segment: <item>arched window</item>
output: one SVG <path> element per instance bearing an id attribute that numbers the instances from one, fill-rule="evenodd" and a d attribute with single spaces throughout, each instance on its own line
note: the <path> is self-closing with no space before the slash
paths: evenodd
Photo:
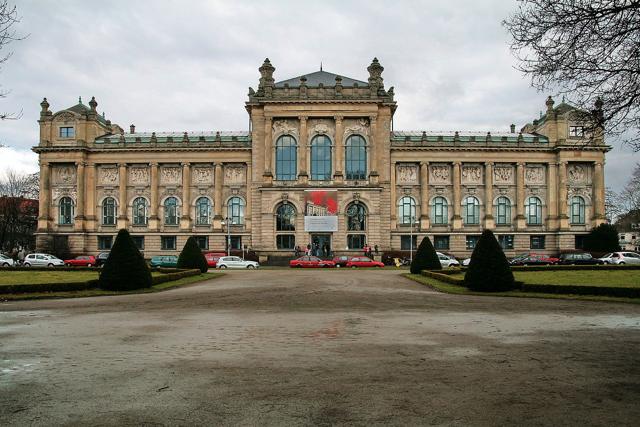
<path id="1" fill-rule="evenodd" d="M 479 224 L 480 211 L 479 202 L 477 198 L 472 196 L 468 196 L 463 200 L 464 216 L 464 225 L 475 225 Z"/>
<path id="2" fill-rule="evenodd" d="M 501 196 L 496 201 L 495 208 L 496 212 L 495 216 L 497 225 L 509 225 L 511 222 L 511 202 L 507 197 Z"/>
<path id="3" fill-rule="evenodd" d="M 364 231 L 366 228 L 366 209 L 364 205 L 360 203 L 354 202 L 349 205 L 346 210 L 347 222 L 347 231 Z"/>
<path id="4" fill-rule="evenodd" d="M 209 225 L 211 216 L 211 201 L 206 197 L 201 197 L 196 200 L 196 225 Z"/>
<path id="5" fill-rule="evenodd" d="M 243 199 L 239 197 L 232 197 L 228 202 L 228 216 L 230 219 L 232 224 L 237 225 L 244 224 L 244 209 L 245 203 Z"/>
<path id="6" fill-rule="evenodd" d="M 317 135 L 311 142 L 311 180 L 331 180 L 331 166 L 332 160 L 331 141 L 326 135 Z"/>
<path id="7" fill-rule="evenodd" d="M 295 219 L 296 213 L 295 209 L 292 204 L 287 203 L 283 203 L 277 208 L 276 213 L 276 231 L 295 231 Z"/>
<path id="8" fill-rule="evenodd" d="M 579 196 L 574 196 L 571 200 L 571 224 L 585 224 L 585 201 L 583 197 Z"/>
<path id="9" fill-rule="evenodd" d="M 102 225 L 116 225 L 116 204 L 115 199 L 111 197 L 108 197 L 103 200 L 102 213 Z"/>
<path id="10" fill-rule="evenodd" d="M 176 197 L 168 197 L 164 202 L 164 225 L 178 225 L 179 212 L 178 211 L 178 201 Z"/>
<path id="11" fill-rule="evenodd" d="M 352 135 L 347 138 L 345 146 L 345 161 L 346 179 L 351 180 L 359 180 L 366 179 L 367 169 L 367 149 L 365 139 L 359 135 Z"/>
<path id="12" fill-rule="evenodd" d="M 526 215 L 527 225 L 538 225 L 542 224 L 542 204 L 541 200 L 537 197 L 529 197 L 525 204 Z"/>
<path id="13" fill-rule="evenodd" d="M 62 197 L 59 201 L 59 224 L 64 225 L 68 225 L 73 224 L 74 214 L 74 207 L 73 200 L 69 197 Z"/>
<path id="14" fill-rule="evenodd" d="M 282 135 L 276 142 L 276 180 L 295 180 L 297 173 L 297 144 L 295 139 L 291 136 L 287 135 Z"/>
<path id="15" fill-rule="evenodd" d="M 146 225 L 148 221 L 148 204 L 146 199 L 142 197 L 137 197 L 139 198 L 134 199 L 132 206 L 133 220 L 133 225 Z"/>
<path id="16" fill-rule="evenodd" d="M 448 202 L 444 197 L 438 196 L 433 199 L 432 208 L 432 212 L 431 217 L 433 225 L 444 225 L 448 224 Z"/>
<path id="17" fill-rule="evenodd" d="M 399 200 L 398 205 L 398 219 L 400 224 L 412 224 L 416 222 L 416 203 L 413 198 L 408 196 L 404 196 Z"/>

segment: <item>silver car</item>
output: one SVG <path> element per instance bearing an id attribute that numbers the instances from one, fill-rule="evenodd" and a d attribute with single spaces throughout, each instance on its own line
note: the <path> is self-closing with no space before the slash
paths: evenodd
<path id="1" fill-rule="evenodd" d="M 633 265 L 640 265 L 640 254 L 633 252 L 620 251 L 622 252 L 615 252 L 607 254 L 600 258 L 598 258 L 606 264 L 613 264 L 622 265 L 626 264 Z"/>
<path id="2" fill-rule="evenodd" d="M 15 263 L 13 259 L 4 255 L 0 254 L 0 266 L 5 267 L 10 267 L 15 265 Z"/>
<path id="3" fill-rule="evenodd" d="M 455 258 L 451 257 L 439 252 L 436 252 L 442 267 L 444 268 L 447 267 L 459 267 L 460 265 L 458 261 Z"/>
<path id="4" fill-rule="evenodd" d="M 229 268 L 248 269 L 254 269 L 259 268 L 259 263 L 252 261 L 248 261 L 236 256 L 225 256 L 219 258 L 216 265 L 216 268 L 223 269 Z"/>
<path id="5" fill-rule="evenodd" d="M 53 267 L 56 266 L 64 266 L 64 261 L 54 256 L 49 254 L 39 253 L 33 253 L 26 256 L 23 265 L 24 267 L 39 266 Z"/>

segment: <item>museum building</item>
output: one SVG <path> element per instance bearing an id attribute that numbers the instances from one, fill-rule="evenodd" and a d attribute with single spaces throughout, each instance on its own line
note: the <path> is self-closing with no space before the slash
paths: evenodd
<path id="1" fill-rule="evenodd" d="M 67 245 L 72 253 L 93 253 L 109 250 L 119 229 L 127 228 L 146 257 L 179 252 L 189 236 L 195 236 L 202 250 L 251 249 L 264 256 L 290 255 L 295 246 L 329 248 L 334 253 L 356 253 L 365 243 L 383 250 L 407 250 L 427 234 L 437 249 L 460 257 L 470 254 L 484 228 L 493 230 L 508 256 L 527 251 L 552 253 L 581 247 L 584 237 L 592 227 L 604 222 L 604 154 L 611 148 L 604 144 L 603 131 L 584 119 L 602 114 L 600 102 L 588 113 L 547 97 L 545 113 L 518 131 L 513 124 L 507 132 L 470 132 L 396 131 L 392 125 L 397 106 L 393 87 L 385 88 L 382 76 L 383 68 L 376 58 L 369 66 L 367 82 L 320 70 L 276 83 L 272 64 L 267 58 L 261 66 L 257 90 L 250 88 L 245 106 L 249 119 L 249 131 L 173 132 L 137 132 L 132 124 L 128 133 L 98 112 L 95 99 L 53 113 L 46 98 L 41 102 L 40 143 L 32 149 L 40 156 L 40 190 L 37 249 L 44 251 Z"/>

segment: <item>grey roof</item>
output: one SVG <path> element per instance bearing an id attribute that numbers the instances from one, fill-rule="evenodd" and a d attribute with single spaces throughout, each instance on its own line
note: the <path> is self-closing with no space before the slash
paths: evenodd
<path id="1" fill-rule="evenodd" d="M 80 114 L 84 114 L 90 111 L 90 108 L 85 105 L 80 101 L 79 103 L 71 107 L 66 109 L 66 110 L 74 112 Z M 105 124 L 106 124 L 106 120 L 101 114 L 97 114 L 97 119 L 100 123 Z"/>
<path id="2" fill-rule="evenodd" d="M 226 142 L 235 143 L 233 142 L 249 143 L 251 135 L 249 131 L 197 131 L 195 132 L 186 132 L 189 140 L 195 142 Z M 124 143 L 130 143 L 141 142 L 145 143 L 150 142 L 153 135 L 153 132 L 138 132 L 131 134 L 132 133 L 106 135 L 96 139 L 96 143 L 116 143 L 120 142 L 120 137 L 124 138 Z M 178 143 L 182 141 L 185 132 L 155 132 L 156 141 L 160 143 L 168 142 L 168 138 L 171 138 L 173 142 Z"/>
<path id="3" fill-rule="evenodd" d="M 335 78 L 339 75 L 324 71 L 317 71 L 312 73 L 304 75 L 307 78 L 306 85 L 312 87 L 317 87 L 321 82 L 324 86 L 333 87 L 336 83 Z M 300 86 L 300 79 L 302 76 L 292 78 L 275 83 L 275 86 L 281 88 L 287 83 L 290 87 L 296 87 Z M 362 87 L 368 86 L 368 83 L 360 80 L 353 79 L 348 77 L 340 76 L 342 79 L 342 86 L 353 86 L 355 82 Z"/>
<path id="4" fill-rule="evenodd" d="M 454 141 L 456 131 L 393 131 L 391 137 L 392 141 L 398 142 L 407 141 L 421 141 L 424 133 L 427 142 L 438 142 L 436 141 L 450 142 Z M 487 132 L 477 131 L 457 131 L 459 142 L 481 141 L 485 141 L 487 137 Z M 520 134 L 507 132 L 496 131 L 491 133 L 491 137 L 492 141 L 517 142 L 519 138 Z M 545 143 L 549 141 L 546 136 L 527 133 L 522 133 L 522 142 L 538 142 Z"/>

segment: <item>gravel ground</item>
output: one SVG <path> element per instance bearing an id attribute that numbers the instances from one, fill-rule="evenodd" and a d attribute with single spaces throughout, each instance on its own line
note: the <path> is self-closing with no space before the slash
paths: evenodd
<path id="1" fill-rule="evenodd" d="M 406 279 L 394 270 L 267 270 L 229 272 L 225 277 L 162 293 L 91 298 L 0 303 L 0 425 L 383 425 L 637 425 L 640 418 L 640 305 L 560 300 L 459 296 L 438 293 Z"/>

